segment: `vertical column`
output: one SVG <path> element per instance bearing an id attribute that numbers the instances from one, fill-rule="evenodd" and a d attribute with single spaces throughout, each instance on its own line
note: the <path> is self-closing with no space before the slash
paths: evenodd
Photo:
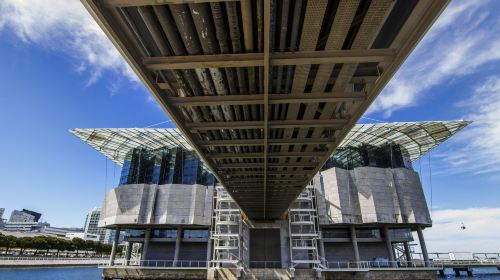
<path id="1" fill-rule="evenodd" d="M 408 241 L 404 241 L 406 242 L 403 242 L 407 264 L 408 267 L 411 264 L 412 258 L 410 250 L 408 243 Z"/>
<path id="2" fill-rule="evenodd" d="M 351 225 L 350 227 L 350 231 L 351 239 L 354 251 L 355 260 L 358 264 L 360 261 L 359 250 L 357 241 L 356 230 L 354 225 Z"/>
<path id="3" fill-rule="evenodd" d="M 174 256 L 173 267 L 176 267 L 178 262 L 180 249 L 180 245 L 182 237 L 182 228 L 180 225 L 177 229 L 176 240 Z"/>
<path id="4" fill-rule="evenodd" d="M 326 266 L 326 258 L 325 254 L 324 243 L 322 235 L 322 231 L 320 227 L 319 230 L 319 243 L 320 255 L 322 259 L 321 260 L 322 264 Z"/>
<path id="5" fill-rule="evenodd" d="M 384 229 L 384 234 L 386 242 L 387 249 L 389 257 L 389 261 L 391 262 L 391 266 L 395 267 L 396 266 L 395 261 L 394 253 L 393 251 L 392 242 L 388 226 L 385 226 Z"/>
<path id="6" fill-rule="evenodd" d="M 151 233 L 151 228 L 146 228 L 145 231 L 144 240 L 142 249 L 141 258 L 142 261 L 146 260 L 149 245 Z"/>
<path id="7" fill-rule="evenodd" d="M 425 265 L 427 268 L 429 265 L 429 259 L 427 250 L 421 227 L 419 227 L 421 226 L 417 227 L 417 231 L 422 253 L 424 259 Z"/>
<path id="8" fill-rule="evenodd" d="M 115 234 L 114 240 L 113 240 L 111 253 L 110 258 L 110 265 L 113 266 L 115 260 L 118 243 L 119 242 L 120 230 L 121 229 L 117 228 Z"/>
<path id="9" fill-rule="evenodd" d="M 127 242 L 126 252 L 125 259 L 125 265 L 128 266 L 130 262 L 131 255 L 133 246 L 133 243 L 131 242 Z"/>
<path id="10" fill-rule="evenodd" d="M 208 230 L 209 235 L 208 233 L 207 253 L 207 267 L 210 267 L 210 262 L 212 259 L 212 242 L 213 242 L 211 238 L 210 237 L 211 233 L 210 232 L 210 227 Z"/>

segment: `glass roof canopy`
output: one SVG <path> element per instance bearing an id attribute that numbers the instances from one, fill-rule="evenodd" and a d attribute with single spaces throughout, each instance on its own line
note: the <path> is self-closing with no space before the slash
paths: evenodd
<path id="1" fill-rule="evenodd" d="M 412 163 L 429 151 L 443 142 L 472 122 L 459 120 L 457 121 L 402 122 L 390 123 L 358 124 L 348 133 L 338 148 L 339 150 L 346 147 L 357 147 L 362 145 L 383 146 L 389 144 L 401 145 L 407 151 Z M 187 150 L 194 150 L 180 131 L 176 128 L 104 128 L 100 129 L 75 129 L 70 132 L 118 164 L 123 164 L 127 152 L 134 148 L 158 149 L 164 147 L 181 147 Z"/>
<path id="2" fill-rule="evenodd" d="M 159 129 L 155 128 L 101 128 L 99 129 L 76 129 L 70 130 L 70 132 L 118 164 L 122 165 L 128 152 L 134 148 L 144 148 L 152 150 L 165 147 L 169 148 L 176 147 L 181 147 L 187 150 L 194 150 L 184 136 L 177 128 L 163 128 Z"/>
<path id="3" fill-rule="evenodd" d="M 405 149 L 412 163 L 428 152 L 471 123 L 470 121 L 457 120 L 455 121 L 436 121 L 414 122 L 400 122 L 388 123 L 366 124 L 356 124 L 353 128 L 347 135 L 337 149 L 348 147 L 358 147 L 362 145 L 368 145 L 380 147 L 388 144 L 399 145 Z"/>

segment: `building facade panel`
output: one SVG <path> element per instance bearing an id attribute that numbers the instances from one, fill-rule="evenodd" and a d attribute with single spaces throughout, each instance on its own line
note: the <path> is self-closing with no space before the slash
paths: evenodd
<path id="1" fill-rule="evenodd" d="M 315 180 L 315 186 L 318 191 L 318 211 L 320 224 L 326 225 L 333 224 L 387 223 L 392 224 L 410 223 L 430 225 L 431 221 L 425 198 L 418 174 L 412 170 L 404 168 L 357 167 L 349 170 L 334 167 L 321 172 L 321 178 Z"/>
<path id="2" fill-rule="evenodd" d="M 200 185 L 186 185 L 176 184 L 158 185 L 136 184 L 131 184 L 127 185 L 122 185 L 106 193 L 103 205 L 102 216 L 100 222 L 100 226 L 110 227 L 124 225 L 172 224 L 189 225 L 199 225 L 208 226 L 211 222 L 211 217 L 213 192 L 213 188 Z"/>

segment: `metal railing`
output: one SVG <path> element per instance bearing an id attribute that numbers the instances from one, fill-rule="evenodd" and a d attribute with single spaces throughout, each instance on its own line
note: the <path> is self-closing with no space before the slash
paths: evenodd
<path id="1" fill-rule="evenodd" d="M 60 260 L 61 261 L 72 260 L 76 261 L 91 260 L 103 260 L 101 261 L 109 260 L 109 257 L 90 257 L 84 258 L 78 257 L 80 258 L 72 257 L 11 257 L 13 256 L 8 257 L 0 256 L 0 260 L 4 260 L 15 261 L 19 260 L 40 261 L 48 261 L 48 260 L 52 261 L 56 261 Z"/>
<path id="2" fill-rule="evenodd" d="M 409 261 L 386 261 L 383 260 L 379 261 L 371 261 L 349 262 L 344 262 L 326 261 L 325 265 L 328 270 L 359 270 L 382 269 L 390 269 L 388 270 L 397 269 L 420 268 L 441 268 L 444 266 L 440 263 L 428 262 L 426 266 L 424 261 L 417 260 Z"/>
<path id="3" fill-rule="evenodd" d="M 279 261 L 251 261 L 249 262 L 250 268 L 264 269 L 275 268 L 281 268 L 281 262 Z"/>
<path id="4" fill-rule="evenodd" d="M 176 260 L 178 261 L 170 260 L 131 260 L 127 261 L 123 259 L 119 259 L 121 260 L 116 260 L 114 264 L 110 264 L 109 259 L 107 262 L 103 262 L 100 266 L 105 267 L 110 267 L 129 266 L 149 268 L 207 268 L 209 263 L 205 260 Z"/>

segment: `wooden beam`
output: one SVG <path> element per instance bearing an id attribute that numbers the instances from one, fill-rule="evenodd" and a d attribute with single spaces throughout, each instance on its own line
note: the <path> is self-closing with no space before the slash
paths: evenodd
<path id="1" fill-rule="evenodd" d="M 207 154 L 207 157 L 212 159 L 227 158 L 262 158 L 264 157 L 264 153 L 215 153 L 211 154 Z M 310 152 L 306 153 L 300 152 L 281 152 L 277 153 L 268 153 L 268 157 L 272 158 L 279 157 L 320 157 L 325 156 L 325 153 L 321 152 Z"/>
<path id="2" fill-rule="evenodd" d="M 249 168 L 263 168 L 263 163 L 230 163 L 228 164 L 218 164 L 216 168 L 218 169 Z M 294 163 L 286 163 L 282 164 L 276 163 L 268 163 L 268 167 L 316 167 L 316 163 L 312 162 L 296 162 Z"/>
<path id="3" fill-rule="evenodd" d="M 313 51 L 283 52 L 269 54 L 269 66 L 299 65 L 323 64 L 382 62 L 392 59 L 395 55 L 395 49 L 367 49 L 363 50 L 335 50 Z M 244 67 L 255 67 L 264 66 L 264 62 L 266 54 L 264 53 L 226 54 L 206 55 L 174 56 L 150 57 L 141 58 L 145 67 L 151 70 L 174 70 L 204 68 Z"/>
<path id="4" fill-rule="evenodd" d="M 202 141 L 198 141 L 197 144 L 204 146 L 260 146 L 264 146 L 264 139 L 245 139 L 239 140 L 218 140 Z M 306 138 L 302 139 L 268 139 L 268 145 L 284 145 L 307 144 L 330 144 L 335 142 L 335 138 L 327 138 L 315 139 Z"/>
<path id="5" fill-rule="evenodd" d="M 215 2 L 219 2 L 240 1 L 238 0 L 101 0 L 102 4 L 106 7 L 111 8 L 118 7 L 122 7 L 145 6 L 160 5 L 175 4 L 179 4 L 200 3 Z"/>
<path id="6" fill-rule="evenodd" d="M 213 130 L 232 129 L 264 129 L 264 121 L 235 121 L 233 122 L 203 122 L 189 123 L 185 125 L 191 132 Z M 269 121 L 269 128 L 289 128 L 312 127 L 325 127 L 340 128 L 350 120 L 347 119 L 329 119 L 325 120 L 299 120 Z"/>
<path id="7" fill-rule="evenodd" d="M 165 99 L 168 104 L 187 107 L 198 106 L 225 105 L 243 105 L 264 104 L 265 101 L 264 94 L 243 94 L 241 95 L 230 95 L 208 96 L 196 96 L 174 97 L 166 97 Z M 328 103 L 346 101 L 363 101 L 365 97 L 365 92 L 324 92 L 326 93 L 290 94 L 269 94 L 269 104 L 289 104 L 312 103 L 317 103 L 324 102 Z"/>

